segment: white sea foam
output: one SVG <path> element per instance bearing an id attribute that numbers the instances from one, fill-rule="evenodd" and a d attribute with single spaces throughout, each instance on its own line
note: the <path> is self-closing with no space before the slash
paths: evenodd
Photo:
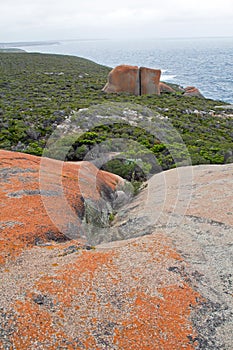
<path id="1" fill-rule="evenodd" d="M 175 75 L 163 74 L 162 72 L 161 79 L 161 80 L 168 81 L 174 80 L 177 76 Z"/>

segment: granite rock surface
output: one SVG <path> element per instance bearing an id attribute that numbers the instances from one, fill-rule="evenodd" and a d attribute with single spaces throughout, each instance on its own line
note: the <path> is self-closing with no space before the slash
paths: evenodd
<path id="1" fill-rule="evenodd" d="M 119 209 L 110 227 L 104 229 L 105 238 L 93 247 L 85 243 L 85 235 L 71 239 L 48 239 L 46 232 L 50 231 L 58 238 L 61 233 L 56 227 L 65 216 L 59 211 L 60 194 L 55 192 L 58 187 L 54 186 L 54 177 L 47 171 L 44 192 L 38 194 L 38 168 L 41 160 L 37 157 L 2 151 L 3 187 L 1 194 L 1 218 L 3 231 L 1 233 L 0 304 L 0 349 L 165 349 L 201 349 L 206 350 L 231 349 L 233 340 L 232 276 L 233 198 L 233 165 L 184 167 L 167 171 L 153 176 L 138 195 Z M 62 171 L 63 187 L 69 206 L 75 210 L 76 216 L 81 216 L 83 202 L 80 198 L 80 187 L 76 172 L 86 185 L 82 191 L 82 197 L 98 201 L 101 197 L 110 198 L 120 180 L 114 175 L 102 172 L 96 172 L 96 168 L 86 162 L 82 173 L 79 164 L 67 163 Z M 58 204 L 58 215 L 53 217 L 53 222 L 48 218 L 49 204 L 41 200 L 42 195 L 54 197 L 53 205 Z M 93 181 L 98 184 L 96 192 L 89 185 Z M 61 169 L 53 166 L 54 172 Z M 37 236 L 40 240 L 35 244 Z"/>

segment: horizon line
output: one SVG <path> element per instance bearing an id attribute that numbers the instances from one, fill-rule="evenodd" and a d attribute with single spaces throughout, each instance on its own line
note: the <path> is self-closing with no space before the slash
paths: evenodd
<path id="1" fill-rule="evenodd" d="M 46 43 L 55 44 L 59 44 L 60 42 L 69 41 L 102 41 L 117 40 L 121 40 L 125 41 L 130 40 L 174 40 L 174 39 L 178 40 L 199 39 L 214 39 L 229 38 L 233 38 L 233 35 L 227 36 L 218 36 L 214 35 L 216 36 L 197 36 L 171 37 L 170 36 L 164 37 L 133 37 L 123 38 L 119 37 L 107 38 L 83 38 L 61 39 L 52 39 L 32 40 L 28 40 L 6 41 L 0 42 L 0 45 L 10 45 L 14 44 L 21 45 L 30 43 L 37 44 L 37 45 Z"/>

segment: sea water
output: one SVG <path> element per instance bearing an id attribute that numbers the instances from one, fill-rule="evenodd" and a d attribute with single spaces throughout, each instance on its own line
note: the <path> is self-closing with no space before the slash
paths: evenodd
<path id="1" fill-rule="evenodd" d="M 193 38 L 173 39 L 103 40 L 70 40 L 60 41 L 56 44 L 31 46 L 20 47 L 29 52 L 39 52 L 48 53 L 65 54 L 88 58 L 100 64 L 112 67 L 123 64 L 142 66 L 161 69 L 162 73 L 161 80 L 172 83 L 178 84 L 184 87 L 189 86 L 196 86 L 206 98 L 225 101 L 229 103 L 233 103 L 233 37 L 226 37 L 224 38 Z"/>

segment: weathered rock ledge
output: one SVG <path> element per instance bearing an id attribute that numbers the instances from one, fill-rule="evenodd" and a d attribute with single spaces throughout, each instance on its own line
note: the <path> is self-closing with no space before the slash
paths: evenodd
<path id="1" fill-rule="evenodd" d="M 63 162 L 47 158 L 43 158 L 21 153 L 6 151 L 0 151 L 1 165 L 1 219 L 0 223 L 1 235 L 0 263 L 17 256 L 23 250 L 36 245 L 40 245 L 51 241 L 64 242 L 74 238 L 81 241 L 86 239 L 81 223 L 87 221 L 91 224 L 99 224 L 103 226 L 108 226 L 109 216 L 113 211 L 112 207 L 116 196 L 117 185 L 123 185 L 124 181 L 119 176 L 98 170 L 94 165 L 88 162 Z"/>

